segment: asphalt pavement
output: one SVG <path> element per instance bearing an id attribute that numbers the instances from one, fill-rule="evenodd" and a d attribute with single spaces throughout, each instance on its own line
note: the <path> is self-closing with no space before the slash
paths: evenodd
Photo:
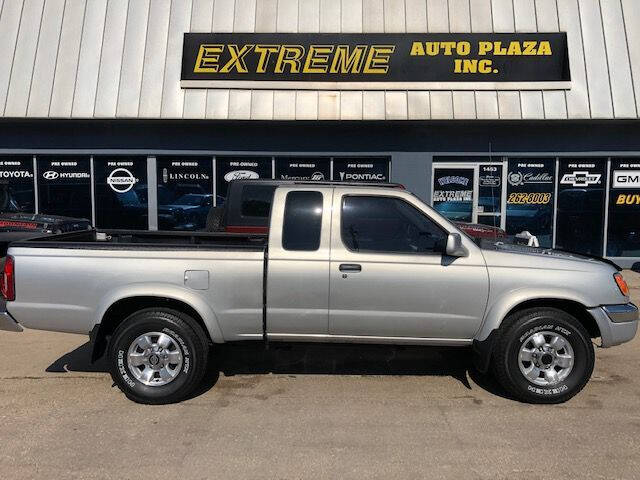
<path id="1" fill-rule="evenodd" d="M 531 406 L 508 399 L 494 383 L 473 373 L 467 350 L 408 347 L 320 345 L 276 345 L 266 352 L 261 346 L 231 345 L 219 348 L 207 382 L 193 399 L 169 406 L 141 406 L 127 400 L 112 383 L 102 364 L 90 365 L 87 337 L 29 330 L 19 334 L 0 331 L 0 479 L 207 479 L 385 478 L 528 479 L 640 479 L 640 339 L 614 349 L 598 349 L 593 379 L 577 397 L 559 406 Z M 640 304 L 640 275 L 624 272 L 632 284 L 634 301 Z"/>

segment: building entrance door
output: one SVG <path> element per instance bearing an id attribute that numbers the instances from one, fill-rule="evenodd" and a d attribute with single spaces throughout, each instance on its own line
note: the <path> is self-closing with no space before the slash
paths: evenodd
<path id="1" fill-rule="evenodd" d="M 444 216 L 453 221 L 460 222 L 477 223 L 504 228 L 504 169 L 502 163 L 488 162 L 474 162 L 472 163 L 442 163 L 434 165 L 433 174 L 433 195 L 432 199 L 434 208 Z"/>

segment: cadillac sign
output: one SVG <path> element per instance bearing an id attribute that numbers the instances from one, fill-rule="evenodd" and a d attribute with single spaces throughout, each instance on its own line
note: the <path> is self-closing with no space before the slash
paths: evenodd
<path id="1" fill-rule="evenodd" d="M 468 33 L 396 34 L 328 34 L 311 33 L 291 34 L 265 33 L 186 33 L 184 37 L 181 82 L 182 88 L 351 89 L 359 90 L 490 89 L 565 89 L 570 87 L 570 77 L 566 33 L 510 33 L 472 34 Z"/>

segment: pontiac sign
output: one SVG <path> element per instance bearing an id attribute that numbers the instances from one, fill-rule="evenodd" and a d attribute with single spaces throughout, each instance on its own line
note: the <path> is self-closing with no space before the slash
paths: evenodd
<path id="1" fill-rule="evenodd" d="M 187 88 L 364 89 L 414 89 L 557 89 L 570 88 L 570 78 L 566 33 L 495 34 L 290 34 L 188 33 L 184 35 L 181 86 Z"/>

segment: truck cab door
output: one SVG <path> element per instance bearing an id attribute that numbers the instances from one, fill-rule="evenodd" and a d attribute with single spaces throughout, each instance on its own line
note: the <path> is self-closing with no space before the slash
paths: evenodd
<path id="1" fill-rule="evenodd" d="M 451 226 L 434 215 L 430 216 L 426 213 L 430 208 L 408 193 L 389 189 L 388 193 L 362 189 L 345 192 L 336 189 L 334 194 L 330 272 L 330 334 L 338 336 L 378 337 L 380 341 L 400 337 L 423 339 L 457 339 L 464 343 L 471 339 L 481 324 L 488 298 L 488 275 L 485 262 L 479 248 L 468 238 L 463 238 L 463 242 L 469 253 L 466 257 L 452 257 L 444 254 L 446 240 Z"/>
<path id="2" fill-rule="evenodd" d="M 319 188 L 311 186 L 307 189 L 296 187 L 279 187 L 275 192 L 272 207 L 269 241 L 266 284 L 267 312 L 267 333 L 269 338 L 296 340 L 297 335 L 301 340 L 310 335 L 326 335 L 328 331 L 329 273 L 331 213 L 333 188 Z"/>

